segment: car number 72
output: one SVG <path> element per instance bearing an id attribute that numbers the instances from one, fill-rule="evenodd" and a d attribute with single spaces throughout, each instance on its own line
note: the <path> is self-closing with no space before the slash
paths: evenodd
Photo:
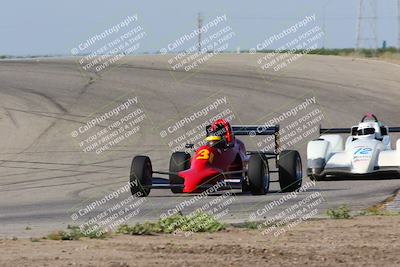
<path id="1" fill-rule="evenodd" d="M 364 155 L 369 154 L 372 150 L 372 148 L 364 147 L 366 148 L 361 148 L 357 149 L 354 153 L 354 155 Z"/>

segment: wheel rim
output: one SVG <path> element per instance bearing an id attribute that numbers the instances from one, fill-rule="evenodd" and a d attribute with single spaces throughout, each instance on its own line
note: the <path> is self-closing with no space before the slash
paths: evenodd
<path id="1" fill-rule="evenodd" d="M 296 164 L 296 179 L 297 181 L 302 179 L 302 168 L 301 159 L 300 161 L 299 157 L 297 157 Z"/>
<path id="2" fill-rule="evenodd" d="M 265 164 L 264 165 L 264 190 L 266 193 L 269 189 L 269 170 Z"/>
<path id="3" fill-rule="evenodd" d="M 146 165 L 146 169 L 144 175 L 145 173 L 145 186 L 149 186 L 151 183 L 151 181 L 152 167 L 149 161 L 148 163 L 147 161 Z"/>

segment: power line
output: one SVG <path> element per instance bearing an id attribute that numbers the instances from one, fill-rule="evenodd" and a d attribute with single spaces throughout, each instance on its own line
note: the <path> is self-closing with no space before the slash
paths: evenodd
<path id="1" fill-rule="evenodd" d="M 198 13 L 198 19 L 197 17 L 198 27 L 199 32 L 198 37 L 198 50 L 200 53 L 202 49 L 201 48 L 201 30 L 203 21 L 203 17 L 202 17 L 201 13 Z"/>
<path id="2" fill-rule="evenodd" d="M 378 48 L 378 43 L 377 20 L 377 0 L 359 0 L 358 16 L 356 32 L 356 50 L 360 50 L 362 48 L 367 48 L 375 50 Z"/>
<path id="3" fill-rule="evenodd" d="M 298 17 L 229 17 L 230 20 L 272 20 L 291 21 L 298 21 L 302 18 Z M 326 20 L 338 21 L 345 20 L 358 20 L 358 16 L 338 16 L 334 17 L 330 16 L 332 17 L 325 17 Z M 376 19 L 381 20 L 390 20 L 397 19 L 397 16 L 380 16 Z"/>
<path id="4" fill-rule="evenodd" d="M 400 54 L 400 0 L 397 1 L 398 11 L 397 17 L 398 21 L 398 50 Z"/>

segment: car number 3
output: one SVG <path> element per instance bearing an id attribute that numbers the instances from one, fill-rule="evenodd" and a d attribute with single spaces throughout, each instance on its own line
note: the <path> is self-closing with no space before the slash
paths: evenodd
<path id="1" fill-rule="evenodd" d="M 210 164 L 213 160 L 214 154 L 212 153 L 210 153 L 210 151 L 206 149 L 201 149 L 203 150 L 200 150 L 197 154 L 196 160 L 209 160 Z"/>

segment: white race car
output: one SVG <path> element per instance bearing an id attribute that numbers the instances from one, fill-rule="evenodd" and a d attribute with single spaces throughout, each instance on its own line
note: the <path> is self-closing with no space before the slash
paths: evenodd
<path id="1" fill-rule="evenodd" d="M 388 127 L 384 125 L 372 114 L 368 114 L 364 116 L 359 124 L 350 128 L 342 128 L 320 129 L 321 136 L 317 139 L 309 142 L 307 148 L 307 173 L 312 180 L 322 180 L 334 177 L 352 178 L 356 177 L 360 178 L 375 177 L 380 175 L 386 178 L 400 177 L 400 138 L 396 143 L 396 150 L 391 150 L 391 138 L 389 133 L 400 132 L 400 127 Z M 341 134 L 351 134 L 344 143 Z"/>

